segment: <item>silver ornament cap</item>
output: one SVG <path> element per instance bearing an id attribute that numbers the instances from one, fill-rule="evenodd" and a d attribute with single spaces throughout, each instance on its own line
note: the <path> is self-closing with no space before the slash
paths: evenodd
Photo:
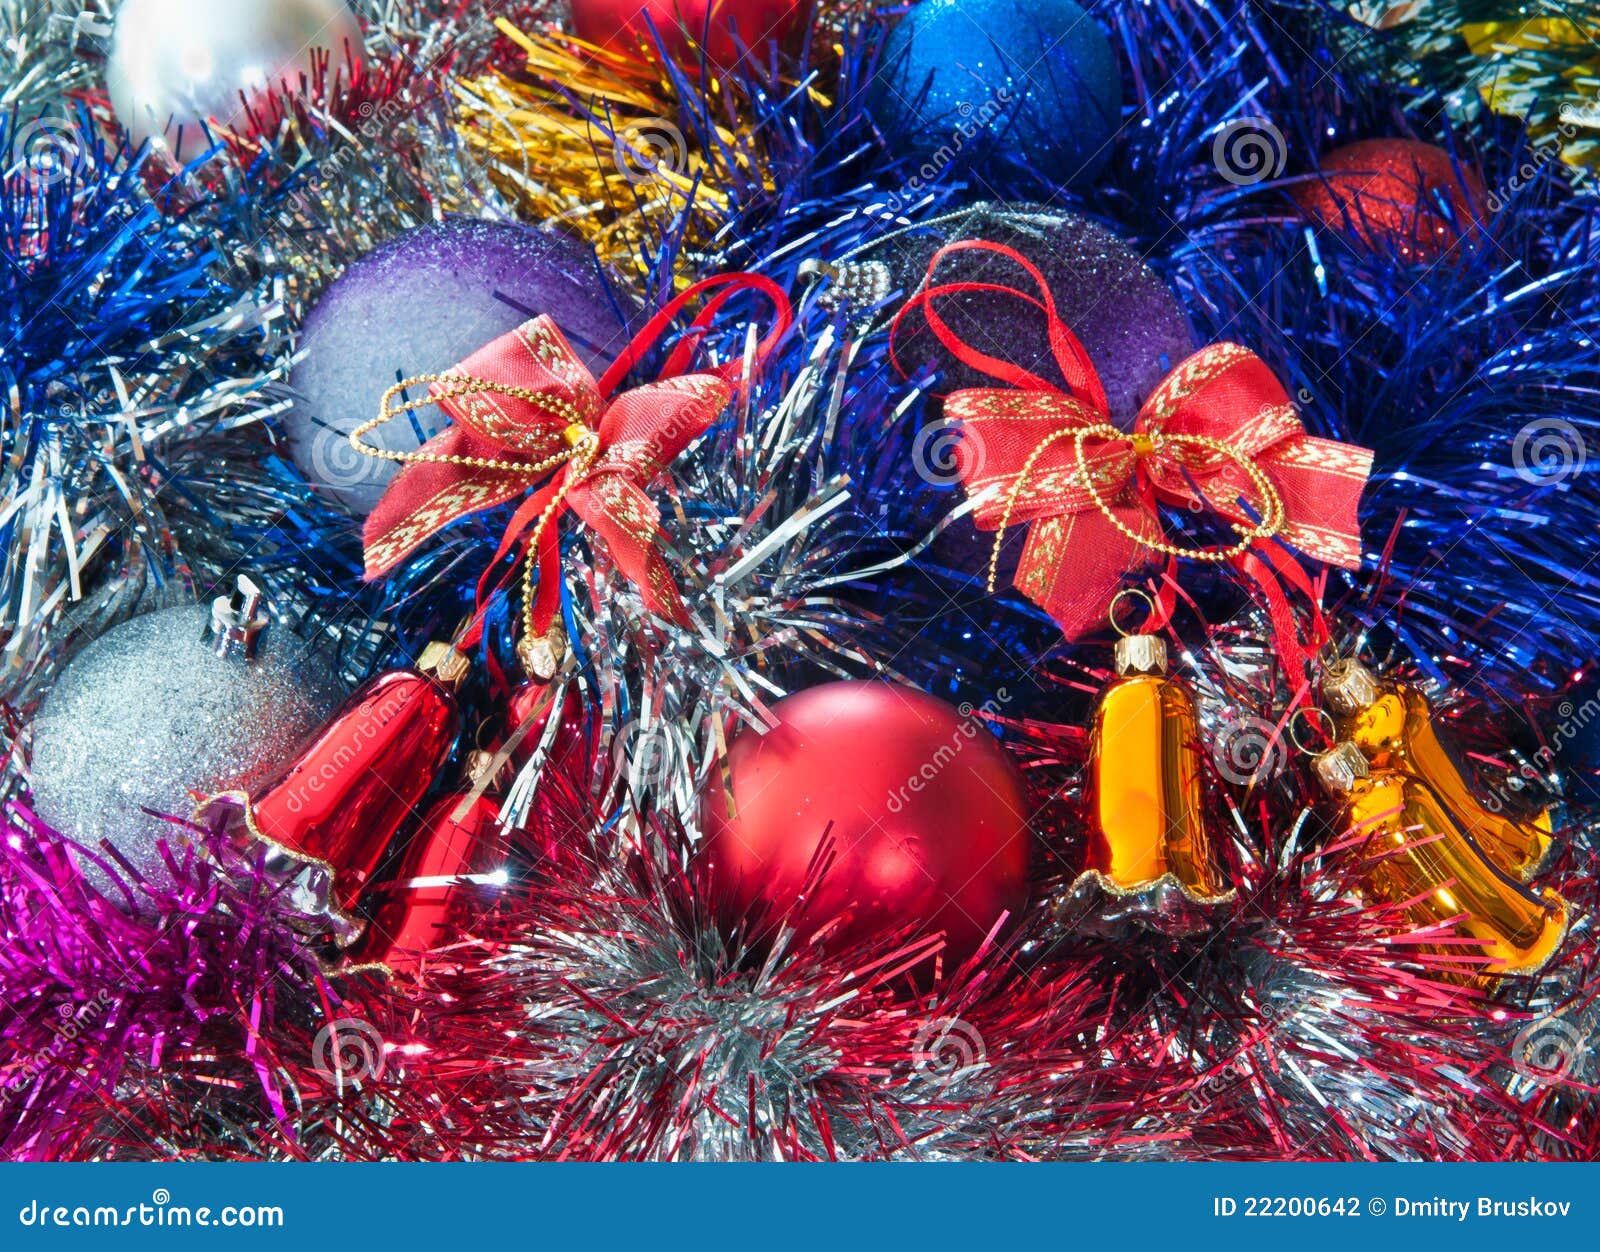
<path id="1" fill-rule="evenodd" d="M 1354 743 L 1346 741 L 1336 744 L 1330 749 L 1313 757 L 1313 770 L 1326 791 L 1334 797 L 1346 795 L 1370 774 L 1370 768 L 1365 756 Z"/>
<path id="2" fill-rule="evenodd" d="M 208 634 L 214 652 L 219 656 L 251 660 L 256 656 L 261 635 L 270 622 L 264 606 L 264 593 L 248 576 L 239 574 L 233 594 L 217 597 L 213 602 Z"/>
<path id="3" fill-rule="evenodd" d="M 1117 675 L 1124 677 L 1139 675 L 1161 676 L 1167 672 L 1168 658 L 1165 642 L 1160 636 L 1148 634 L 1131 634 L 1118 638 L 1114 650 L 1114 664 Z"/>
<path id="4" fill-rule="evenodd" d="M 1320 683 L 1324 700 L 1334 714 L 1341 717 L 1351 717 L 1363 711 L 1378 700 L 1381 691 L 1374 674 L 1358 661 L 1353 659 L 1342 659 L 1329 664 Z"/>

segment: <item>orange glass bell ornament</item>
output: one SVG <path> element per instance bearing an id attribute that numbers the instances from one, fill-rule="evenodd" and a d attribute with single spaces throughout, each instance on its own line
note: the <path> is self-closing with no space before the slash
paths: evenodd
<path id="1" fill-rule="evenodd" d="M 1481 946 L 1445 943 L 1424 946 L 1427 950 L 1469 961 L 1483 960 L 1483 976 L 1536 972 L 1547 962 L 1565 937 L 1568 913 L 1566 902 L 1552 890 L 1536 893 L 1505 874 L 1454 820 L 1440 798 L 1423 779 L 1397 768 L 1373 766 L 1362 748 L 1346 740 L 1314 756 L 1314 770 L 1326 791 L 1337 800 L 1354 835 L 1366 837 L 1349 852 L 1361 858 L 1356 891 L 1366 900 L 1405 906 L 1407 916 L 1420 927 L 1452 923 L 1457 933 Z"/>
<path id="2" fill-rule="evenodd" d="M 1216 863 L 1205 821 L 1200 729 L 1193 698 L 1186 685 L 1168 676 L 1166 646 L 1158 635 L 1126 634 L 1117 641 L 1114 660 L 1117 677 L 1103 693 L 1093 721 L 1086 789 L 1091 818 L 1089 869 L 1075 882 L 1056 914 L 1074 924 L 1104 931 L 1109 923 L 1131 920 L 1144 927 L 1179 933 L 1205 928 L 1204 907 L 1229 901 L 1235 896 Z"/>
<path id="3" fill-rule="evenodd" d="M 1527 819 L 1489 809 L 1478 799 L 1447 743 L 1440 736 L 1428 698 L 1421 691 L 1407 683 L 1379 679 L 1357 660 L 1340 659 L 1327 666 L 1321 685 L 1324 701 L 1333 715 L 1340 738 L 1357 745 L 1375 770 L 1393 770 L 1424 782 L 1453 820 L 1493 864 L 1525 883 L 1538 871 L 1550 850 L 1552 824 L 1547 809 Z"/>

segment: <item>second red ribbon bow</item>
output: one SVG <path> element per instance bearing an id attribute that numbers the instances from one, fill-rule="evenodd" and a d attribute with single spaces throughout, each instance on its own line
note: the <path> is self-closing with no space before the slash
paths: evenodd
<path id="1" fill-rule="evenodd" d="M 1102 385 L 1084 349 L 1059 318 L 1040 271 L 1012 249 L 980 241 L 964 241 L 941 248 L 930 263 L 929 276 L 950 252 L 973 249 L 995 252 L 1016 262 L 1038 282 L 1042 298 L 1006 289 L 1045 313 L 1052 352 L 1070 391 L 968 346 L 938 316 L 935 299 L 972 289 L 962 284 L 924 287 L 906 307 L 921 307 L 933 333 L 959 360 L 1014 385 L 1008 388 L 968 388 L 948 395 L 944 413 L 962 427 L 957 466 L 979 528 L 997 532 L 989 583 L 992 592 L 1000 541 L 1010 525 L 1031 524 L 1013 584 L 1046 610 L 1071 639 L 1103 625 L 1111 598 L 1145 552 L 1212 561 L 1240 559 L 1253 544 L 1275 538 L 1324 563 L 1355 569 L 1361 560 L 1357 506 L 1372 464 L 1371 450 L 1308 435 L 1271 368 L 1247 348 L 1226 342 L 1201 349 L 1174 368 L 1145 402 L 1130 432 L 1111 424 Z M 1231 522 L 1239 538 L 1231 548 L 1185 549 L 1167 543 L 1158 508 L 1163 504 L 1211 510 Z"/>

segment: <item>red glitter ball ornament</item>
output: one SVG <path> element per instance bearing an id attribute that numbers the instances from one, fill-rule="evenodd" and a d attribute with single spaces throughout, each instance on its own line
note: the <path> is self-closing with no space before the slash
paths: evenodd
<path id="1" fill-rule="evenodd" d="M 879 682 L 835 682 L 797 693 L 772 706 L 776 724 L 764 733 L 742 730 L 727 753 L 728 792 L 717 775 L 703 797 L 707 860 L 713 891 L 733 922 L 748 919 L 763 927 L 790 921 L 806 932 L 837 922 L 825 941 L 839 944 L 912 925 L 919 934 L 945 933 L 945 962 L 959 962 L 972 954 L 1003 914 L 1015 919 L 1026 902 L 1028 836 L 1021 780 L 1000 746 L 979 722 L 924 692 Z M 814 871 L 831 853 L 833 860 L 817 883 Z"/>
<path id="2" fill-rule="evenodd" d="M 693 45 L 703 45 L 711 62 L 726 69 L 738 63 L 742 48 L 760 57 L 769 41 L 783 42 L 794 32 L 808 6 L 807 0 L 572 0 L 572 22 L 574 33 L 588 42 L 604 46 L 615 42 L 620 37 L 629 41 L 650 37 L 648 18 L 670 57 L 683 60 Z"/>
<path id="3" fill-rule="evenodd" d="M 1303 211 L 1326 227 L 1348 233 L 1371 249 L 1391 249 L 1406 260 L 1432 260 L 1447 252 L 1471 232 L 1476 221 L 1488 216 L 1487 195 L 1479 175 L 1467 166 L 1458 166 L 1444 149 L 1419 141 L 1395 137 L 1357 141 L 1325 155 L 1320 162 L 1320 179 L 1304 183 L 1296 194 Z"/>

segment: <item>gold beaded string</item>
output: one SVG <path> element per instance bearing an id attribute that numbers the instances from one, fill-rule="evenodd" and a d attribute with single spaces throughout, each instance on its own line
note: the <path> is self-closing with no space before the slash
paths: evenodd
<path id="1" fill-rule="evenodd" d="M 1136 543 L 1164 555 L 1220 563 L 1243 553 L 1255 539 L 1274 536 L 1284 529 L 1287 517 L 1282 497 L 1266 472 L 1235 447 L 1211 436 L 1171 433 L 1127 433 L 1106 422 L 1083 427 L 1053 431 L 1032 450 L 1009 489 L 990 558 L 986 590 L 994 593 L 1002 541 L 1029 474 L 1045 451 L 1053 444 L 1072 436 L 1077 463 L 1074 478 L 1081 482 L 1097 509 L 1118 531 Z M 1114 513 L 1096 486 L 1084 449 L 1089 438 L 1129 441 L 1137 457 L 1149 456 L 1166 444 L 1205 448 L 1237 464 L 1251 480 L 1260 498 L 1261 520 L 1253 525 L 1229 522 L 1241 538 L 1227 549 L 1189 549 L 1147 537 L 1133 530 Z"/>
<path id="2" fill-rule="evenodd" d="M 537 463 L 429 453 L 423 451 L 405 452 L 371 446 L 361 440 L 365 434 L 403 414 L 431 406 L 442 400 L 483 393 L 494 393 L 521 400 L 533 407 L 567 423 L 588 429 L 578 408 L 566 400 L 517 386 L 505 385 L 469 375 L 423 374 L 397 382 L 384 393 L 377 416 L 355 427 L 347 436 L 351 446 L 360 453 L 380 459 L 402 463 L 415 462 L 458 465 L 538 477 L 574 457 L 576 446 Z M 434 383 L 446 383 L 439 391 L 393 405 L 394 398 L 409 388 Z"/>
<path id="3" fill-rule="evenodd" d="M 526 551 L 521 582 L 523 601 L 523 638 L 519 655 L 535 638 L 533 584 L 539 540 L 571 492 L 587 474 L 599 452 L 599 436 L 584 421 L 581 409 L 560 397 L 467 375 L 449 374 L 424 374 L 400 381 L 383 393 L 378 416 L 355 427 L 347 436 L 352 447 L 366 455 L 393 462 L 446 464 L 511 473 L 536 479 L 566 463 L 570 469 L 558 491 L 536 520 Z M 363 442 L 363 435 L 398 416 L 448 399 L 489 392 L 516 399 L 567 423 L 561 434 L 568 448 L 536 463 L 415 451 L 409 452 L 379 448 Z M 416 399 L 395 400 L 405 389 L 438 383 L 441 388 Z"/>

